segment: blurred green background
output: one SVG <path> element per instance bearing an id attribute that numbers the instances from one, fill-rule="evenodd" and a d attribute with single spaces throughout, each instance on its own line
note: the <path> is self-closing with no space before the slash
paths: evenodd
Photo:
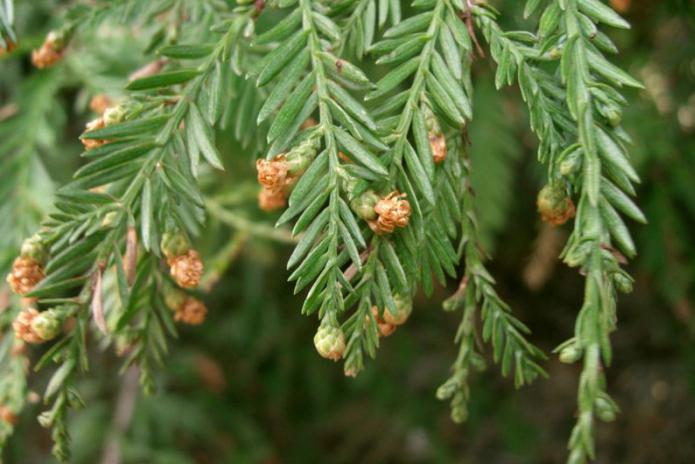
<path id="1" fill-rule="evenodd" d="M 147 398 L 138 391 L 137 372 L 118 376 L 121 361 L 110 351 L 93 347 L 92 371 L 79 384 L 88 408 L 72 415 L 74 463 L 153 463 L 408 463 L 564 463 L 566 442 L 573 423 L 579 366 L 561 364 L 552 356 L 546 366 L 551 376 L 517 392 L 493 364 L 473 381 L 470 421 L 459 427 L 450 420 L 448 406 L 433 397 L 456 353 L 453 338 L 459 315 L 441 312 L 441 303 L 458 285 L 438 289 L 430 300 L 419 295 L 411 321 L 382 343 L 378 356 L 357 379 L 345 378 L 340 367 L 317 356 L 311 341 L 317 322 L 299 315 L 302 295 L 293 296 L 285 266 L 291 247 L 227 225 L 213 213 L 201 247 L 209 255 L 216 249 L 220 275 L 206 300 L 210 313 L 203 327 L 183 328 L 158 379 L 159 393 Z M 609 389 L 623 411 L 615 422 L 598 426 L 598 463 L 695 463 L 695 100 L 695 8 L 689 0 L 612 0 L 633 25 L 632 31 L 611 33 L 622 52 L 615 60 L 644 83 L 646 90 L 627 94 L 631 102 L 624 115 L 626 130 L 634 137 L 633 158 L 642 178 L 638 199 L 650 224 L 632 228 L 640 254 L 629 267 L 636 278 L 635 292 L 620 298 L 618 332 L 614 335 L 615 359 L 608 372 Z M 572 335 L 574 320 L 582 298 L 582 277 L 556 260 L 568 230 L 543 227 L 535 211 L 535 194 L 544 181 L 544 171 L 535 160 L 535 142 L 516 88 L 494 91 L 492 62 L 479 58 L 474 69 L 476 87 L 475 118 L 470 131 L 478 213 L 500 293 L 533 331 L 532 340 L 547 352 Z M 148 27 L 95 28 L 89 51 L 77 44 L 63 68 L 39 73 L 28 65 L 27 51 L 41 43 L 63 1 L 17 2 L 17 29 L 22 35 L 19 52 L 0 63 L 0 132 L 14 103 L 22 110 L 34 107 L 39 124 L 26 134 L 27 143 L 45 164 L 55 185 L 64 182 L 79 163 L 77 136 L 88 117 L 87 100 L 95 92 L 121 88 L 128 73 L 147 61 L 138 54 L 122 52 L 135 44 L 144 49 Z M 232 141 L 231 134 L 220 133 L 227 152 L 225 177 L 207 185 L 210 190 L 228 189 L 224 196 L 236 216 L 270 226 L 274 220 L 256 209 L 252 156 Z M 48 179 L 31 175 L 25 188 L 41 190 L 44 205 L 20 204 L 19 196 L 2 207 L 0 263 L 4 268 L 49 202 L 51 189 Z M 29 405 L 5 453 L 6 463 L 47 463 L 51 438 L 35 421 L 41 405 Z M 506 29 L 534 27 L 521 16 L 522 1 L 495 1 Z M 46 372 L 31 378 L 31 389 L 44 389 Z M 2 159 L 2 169 L 12 169 L 9 160 Z"/>

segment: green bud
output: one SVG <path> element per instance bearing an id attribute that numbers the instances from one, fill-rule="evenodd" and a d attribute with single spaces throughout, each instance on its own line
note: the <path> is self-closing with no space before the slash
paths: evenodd
<path id="1" fill-rule="evenodd" d="M 49 428 L 52 426 L 53 422 L 53 413 L 50 409 L 49 411 L 45 411 L 38 415 L 37 419 L 40 425 L 45 428 Z"/>
<path id="2" fill-rule="evenodd" d="M 599 418 L 605 422 L 611 422 L 615 420 L 616 416 L 616 410 L 614 406 L 610 402 L 603 398 L 598 397 L 595 402 L 595 407 L 596 413 Z"/>
<path id="3" fill-rule="evenodd" d="M 617 106 L 612 104 L 602 105 L 599 108 L 600 113 L 606 118 L 612 127 L 616 127 L 620 125 L 622 121 L 622 113 L 621 109 Z"/>
<path id="4" fill-rule="evenodd" d="M 453 407 L 451 412 L 451 416 L 453 423 L 460 424 L 466 422 L 468 415 L 468 410 L 466 405 L 462 404 Z"/>
<path id="5" fill-rule="evenodd" d="M 585 244 L 580 244 L 572 247 L 567 251 L 563 260 L 569 267 L 576 267 L 581 265 L 587 261 L 590 250 L 589 246 Z"/>
<path id="6" fill-rule="evenodd" d="M 383 315 L 384 321 L 388 324 L 397 325 L 401 325 L 405 323 L 409 317 L 412 311 L 412 299 L 404 297 L 400 295 L 394 295 L 393 299 L 398 310 L 397 314 L 393 314 L 386 308 Z"/>
<path id="7" fill-rule="evenodd" d="M 625 293 L 631 293 L 633 289 L 633 279 L 627 275 L 621 272 L 613 274 L 613 279 L 615 286 L 620 292 Z"/>
<path id="8" fill-rule="evenodd" d="M 566 160 L 560 163 L 559 167 L 559 171 L 562 176 L 566 177 L 578 171 L 580 164 L 578 160 Z"/>
<path id="9" fill-rule="evenodd" d="M 616 127 L 620 125 L 622 121 L 622 112 L 616 109 L 612 109 L 607 113 L 607 118 L 610 124 L 614 127 Z"/>
<path id="10" fill-rule="evenodd" d="M 413 306 L 412 303 L 412 299 L 408 297 L 405 297 L 397 293 L 394 297 L 395 302 L 399 312 L 407 315 L 411 314 Z"/>
<path id="11" fill-rule="evenodd" d="M 23 257 L 31 258 L 40 263 L 44 263 L 48 257 L 47 251 L 39 235 L 36 234 L 31 237 L 24 240 L 21 247 L 20 255 Z"/>
<path id="12" fill-rule="evenodd" d="M 349 174 L 343 167 L 339 166 L 336 170 L 340 179 L 347 194 L 347 197 L 350 201 L 355 200 L 361 195 L 368 191 L 370 186 L 370 182 L 364 179 L 359 179 Z"/>
<path id="13" fill-rule="evenodd" d="M 62 52 L 68 45 L 74 34 L 76 27 L 74 23 L 69 23 L 56 30 L 53 30 L 48 33 L 45 40 L 46 43 L 50 43 L 53 49 L 57 52 Z"/>
<path id="14" fill-rule="evenodd" d="M 184 235 L 178 232 L 165 232 L 162 237 L 160 245 L 162 251 L 166 257 L 171 258 L 169 257 L 179 256 L 187 252 L 190 248 L 188 241 Z"/>
<path id="15" fill-rule="evenodd" d="M 456 295 L 446 299 L 443 303 L 443 307 L 444 311 L 449 312 L 456 310 L 461 304 L 461 299 L 457 296 Z"/>
<path id="16" fill-rule="evenodd" d="M 425 121 L 425 125 L 428 133 L 441 133 L 441 127 L 437 118 L 428 105 L 422 103 L 421 110 L 424 115 Z"/>
<path id="17" fill-rule="evenodd" d="M 175 311 L 182 307 L 187 297 L 186 293 L 172 287 L 164 289 L 164 301 L 166 305 L 171 311 Z"/>
<path id="18" fill-rule="evenodd" d="M 578 449 L 573 449 L 567 461 L 567 464 L 586 464 L 587 460 L 583 453 Z"/>
<path id="19" fill-rule="evenodd" d="M 580 359 L 582 355 L 582 348 L 577 347 L 575 343 L 571 343 L 571 344 L 567 346 L 561 350 L 559 356 L 559 360 L 564 363 L 570 364 L 574 363 Z"/>
<path id="20" fill-rule="evenodd" d="M 116 223 L 117 216 L 117 212 L 115 211 L 111 211 L 106 214 L 102 220 L 101 224 L 102 228 L 106 229 L 115 227 Z"/>
<path id="21" fill-rule="evenodd" d="M 548 184 L 541 189 L 537 198 L 537 206 L 543 220 L 552 225 L 559 225 L 563 224 L 575 215 L 575 207 L 565 188 L 557 184 Z"/>
<path id="22" fill-rule="evenodd" d="M 440 400 L 446 400 L 451 398 L 460 388 L 458 380 L 455 376 L 452 376 L 443 384 L 439 386 L 436 392 L 436 398 Z"/>
<path id="23" fill-rule="evenodd" d="M 466 421 L 469 415 L 468 406 L 468 402 L 470 395 L 468 386 L 464 384 L 455 394 L 451 402 L 451 418 L 456 423 L 462 423 Z"/>
<path id="24" fill-rule="evenodd" d="M 46 341 L 56 338 L 61 332 L 63 324 L 63 318 L 57 311 L 50 309 L 40 313 L 32 319 L 31 326 L 32 331 L 40 338 Z"/>
<path id="25" fill-rule="evenodd" d="M 103 113 L 103 117 L 104 125 L 107 126 L 118 123 L 124 121 L 127 114 L 127 109 L 125 105 L 119 103 L 119 105 L 112 107 L 107 108 Z"/>
<path id="26" fill-rule="evenodd" d="M 317 331 L 314 338 L 314 344 L 318 353 L 323 357 L 335 361 L 339 360 L 342 356 L 346 347 L 344 334 L 342 330 L 338 327 L 331 326 L 327 324 L 322 324 Z"/>
<path id="27" fill-rule="evenodd" d="M 61 30 L 53 30 L 48 33 L 45 40 L 48 43 L 52 44 L 53 49 L 58 52 L 59 52 L 65 49 L 67 41 L 65 31 Z"/>
<path id="28" fill-rule="evenodd" d="M 575 150 L 570 153 L 560 162 L 559 169 L 560 174 L 564 177 L 566 177 L 578 172 L 581 166 L 581 155 L 579 150 Z"/>
<path id="29" fill-rule="evenodd" d="M 549 50 L 546 54 L 547 57 L 552 60 L 558 59 L 562 57 L 562 51 L 561 49 L 557 47 L 553 47 L 553 48 Z"/>
<path id="30" fill-rule="evenodd" d="M 285 160 L 288 167 L 288 173 L 292 176 L 296 176 L 302 174 L 307 168 L 316 155 L 316 145 L 313 139 L 307 139 L 285 155 Z"/>
<path id="31" fill-rule="evenodd" d="M 368 190 L 358 197 L 351 201 L 351 207 L 356 214 L 361 218 L 365 220 L 373 220 L 377 218 L 377 215 L 374 209 L 380 198 L 372 189 Z"/>
<path id="32" fill-rule="evenodd" d="M 478 371 L 482 372 L 486 370 L 487 366 L 487 364 L 485 360 L 481 355 L 477 353 L 473 353 L 471 360 L 471 365 Z"/>

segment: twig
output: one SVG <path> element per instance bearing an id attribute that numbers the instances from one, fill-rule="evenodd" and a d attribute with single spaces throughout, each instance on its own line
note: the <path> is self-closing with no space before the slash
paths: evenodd
<path id="1" fill-rule="evenodd" d="M 466 9 L 464 13 L 462 13 L 461 18 L 464 22 L 468 31 L 468 33 L 472 40 L 480 57 L 484 59 L 485 54 L 478 40 L 473 23 L 472 16 L 472 10 L 475 5 L 475 0 L 466 0 Z"/>
<path id="2" fill-rule="evenodd" d="M 225 209 L 212 199 L 207 199 L 206 204 L 208 211 L 214 216 L 222 222 L 239 230 L 249 232 L 254 235 L 283 243 L 297 243 L 298 239 L 292 236 L 291 232 L 286 229 L 276 229 L 265 224 L 255 223 L 237 214 Z"/>
<path id="3" fill-rule="evenodd" d="M 139 368 L 136 366 L 131 366 L 126 372 L 123 378 L 115 407 L 111 431 L 108 436 L 101 459 L 101 464 L 119 464 L 122 462 L 121 449 L 121 438 L 127 431 L 132 420 L 139 386 Z"/>

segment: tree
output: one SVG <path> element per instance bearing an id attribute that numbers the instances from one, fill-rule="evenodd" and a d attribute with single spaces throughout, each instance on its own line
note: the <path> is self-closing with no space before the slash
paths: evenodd
<path id="1" fill-rule="evenodd" d="M 5 197 L 3 231 L 15 257 L 5 256 L 9 286 L 22 297 L 22 308 L 4 315 L 19 339 L 5 338 L 8 379 L 3 387 L 8 418 L 20 412 L 25 396 L 22 344 L 51 343 L 35 367 L 56 366 L 43 398 L 51 405 L 38 419 L 52 430 L 57 459 L 69 459 L 67 410 L 83 404 L 75 383 L 88 369 L 88 338 L 114 347 L 124 358 L 124 367 L 137 366 L 144 391 L 154 392 L 154 367 L 164 362 L 169 338 L 176 336 L 175 323 L 200 324 L 206 316 L 201 289 L 213 286 L 238 242 L 206 228 L 206 214 L 236 230 L 296 243 L 287 264 L 296 293 L 306 291 L 301 312 L 319 319 L 314 342 L 321 357 L 343 361 L 344 374 L 356 377 L 376 354 L 382 340 L 408 319 L 416 291 L 433 292 L 433 277 L 442 285 L 463 266 L 461 283 L 443 309 L 462 312 L 456 339 L 460 350 L 437 396 L 450 401 L 455 422 L 466 419 L 471 372 L 485 363 L 478 335 L 492 350 L 494 362 L 520 387 L 543 375 L 544 353 L 533 345 L 528 330 L 498 294 L 485 260 L 472 185 L 467 127 L 474 116 L 472 62 L 484 59 L 485 47 L 496 66 L 495 87 L 518 86 L 538 143 L 538 160 L 548 174 L 536 201 L 543 220 L 555 226 L 575 219 L 561 258 L 586 278 L 574 335 L 556 349 L 562 362 L 581 362 L 576 424 L 570 436 L 568 462 L 579 463 L 593 459 L 595 419 L 611 421 L 619 410 L 607 392 L 604 370 L 611 362 L 610 334 L 615 328 L 617 291 L 630 292 L 633 279 L 620 267 L 637 252 L 622 216 L 644 223 L 645 217 L 631 198 L 639 179 L 625 149 L 630 139 L 621 126 L 624 88 L 642 85 L 606 58 L 617 49 L 602 27 L 629 28 L 628 23 L 599 0 L 528 0 L 524 14 L 538 21 L 537 29 L 505 31 L 498 22 L 500 13 L 487 3 L 458 0 L 417 0 L 410 7 L 397 2 L 364 0 L 240 2 L 118 1 L 85 5 L 69 2 L 56 27 L 31 54 L 38 71 L 26 78 L 16 96 L 20 111 L 2 123 Z M 52 206 L 44 201 L 52 185 L 37 153 L 49 147 L 59 128 L 45 126 L 56 95 L 77 80 L 98 114 L 81 136 L 84 159 L 70 181 L 55 191 Z M 105 75 L 89 75 L 108 54 L 108 45 L 95 40 L 100 26 L 145 29 L 145 54 L 153 60 L 132 74 L 123 92 Z M 281 211 L 276 230 L 236 212 L 241 189 L 230 189 L 232 167 L 256 159 L 260 209 Z M 26 52 L 13 29 L 13 3 L 5 2 L 1 11 L 3 47 L 13 58 Z M 220 134 L 232 132 L 246 150 L 246 160 L 228 160 Z M 12 420 L 5 421 L 3 435 L 10 434 Z"/>

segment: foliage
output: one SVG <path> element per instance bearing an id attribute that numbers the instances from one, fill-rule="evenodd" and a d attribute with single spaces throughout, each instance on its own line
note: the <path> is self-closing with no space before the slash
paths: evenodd
<path id="1" fill-rule="evenodd" d="M 527 108 L 529 125 L 538 140 L 538 159 L 547 173 L 547 183 L 576 209 L 576 218 L 562 257 L 586 279 L 573 336 L 557 348 L 562 362 L 582 361 L 575 426 L 570 437 L 568 462 L 579 463 L 595 458 L 595 421 L 614 419 L 619 409 L 608 393 L 604 371 L 613 358 L 609 335 L 616 329 L 617 290 L 630 290 L 633 279 L 620 267 L 638 251 L 620 214 L 642 223 L 646 219 L 632 198 L 639 178 L 626 149 L 631 140 L 621 125 L 625 88 L 642 86 L 607 58 L 618 50 L 602 26 L 627 28 L 629 24 L 599 0 L 528 0 L 523 13 L 538 23 L 535 32 L 503 29 L 500 13 L 487 3 L 458 0 L 417 0 L 407 7 L 399 2 L 363 0 L 283 0 L 258 2 L 160 0 L 152 2 L 117 1 L 67 7 L 53 25 L 65 45 L 58 64 L 27 76 L 13 96 L 18 111 L 0 122 L 3 197 L 1 269 L 8 271 L 23 239 L 36 232 L 49 257 L 43 265 L 45 276 L 28 295 L 34 308 L 55 311 L 66 328 L 35 364 L 38 369 L 57 364 L 43 396 L 50 408 L 40 415 L 41 424 L 52 429 L 55 457 L 69 459 L 68 409 L 81 407 L 80 380 L 95 361 L 87 346 L 96 343 L 122 356 L 123 371 L 137 373 L 146 394 L 154 392 L 158 365 L 165 364 L 177 323 L 187 320 L 176 309 L 212 290 L 242 247 L 253 237 L 294 244 L 287 263 L 295 295 L 306 290 L 301 312 L 319 318 L 318 330 L 332 334 L 327 357 L 344 359 L 343 373 L 354 377 L 365 369 L 366 357 L 375 358 L 391 318 L 405 318 L 420 287 L 429 296 L 463 267 L 461 285 L 444 307 L 463 312 L 455 340 L 460 347 L 448 378 L 436 395 L 451 402 L 454 421 L 468 417 L 471 373 L 486 363 L 482 342 L 491 344 L 492 359 L 518 388 L 544 375 L 544 353 L 530 342 L 530 332 L 499 296 L 482 247 L 505 225 L 505 213 L 495 218 L 486 208 L 503 211 L 510 197 L 481 180 L 481 199 L 473 193 L 477 175 L 505 179 L 502 191 L 513 181 L 511 150 L 502 147 L 472 166 L 469 155 L 474 113 L 474 64 L 487 50 L 496 65 L 495 87 L 516 85 Z M 66 91 L 79 90 L 80 118 L 89 96 L 106 93 L 118 101 L 80 136 L 86 148 L 71 180 L 53 179 L 44 165 L 59 164 L 45 155 L 63 126 Z M 283 186 L 270 192 L 288 202 L 274 229 L 250 205 L 257 190 L 247 182 L 250 164 L 258 157 L 260 182 L 262 165 L 281 169 Z M 173 260 L 189 250 L 202 253 L 207 270 L 198 289 L 189 289 L 175 272 Z M 7 63 L 15 63 L 29 52 L 12 27 L 12 3 L 7 1 L 0 13 Z M 6 403 L 19 413 L 25 379 L 7 348 L 3 368 L 13 373 L 2 389 Z M 406 200 L 394 229 L 377 204 Z M 136 29 L 135 43 L 143 58 L 128 53 L 133 77 L 126 79 L 124 44 Z M 41 15 L 39 4 L 23 7 L 23 15 Z M 663 254 L 645 247 L 654 267 Z M 682 301 L 689 285 L 685 282 L 672 300 Z"/>

